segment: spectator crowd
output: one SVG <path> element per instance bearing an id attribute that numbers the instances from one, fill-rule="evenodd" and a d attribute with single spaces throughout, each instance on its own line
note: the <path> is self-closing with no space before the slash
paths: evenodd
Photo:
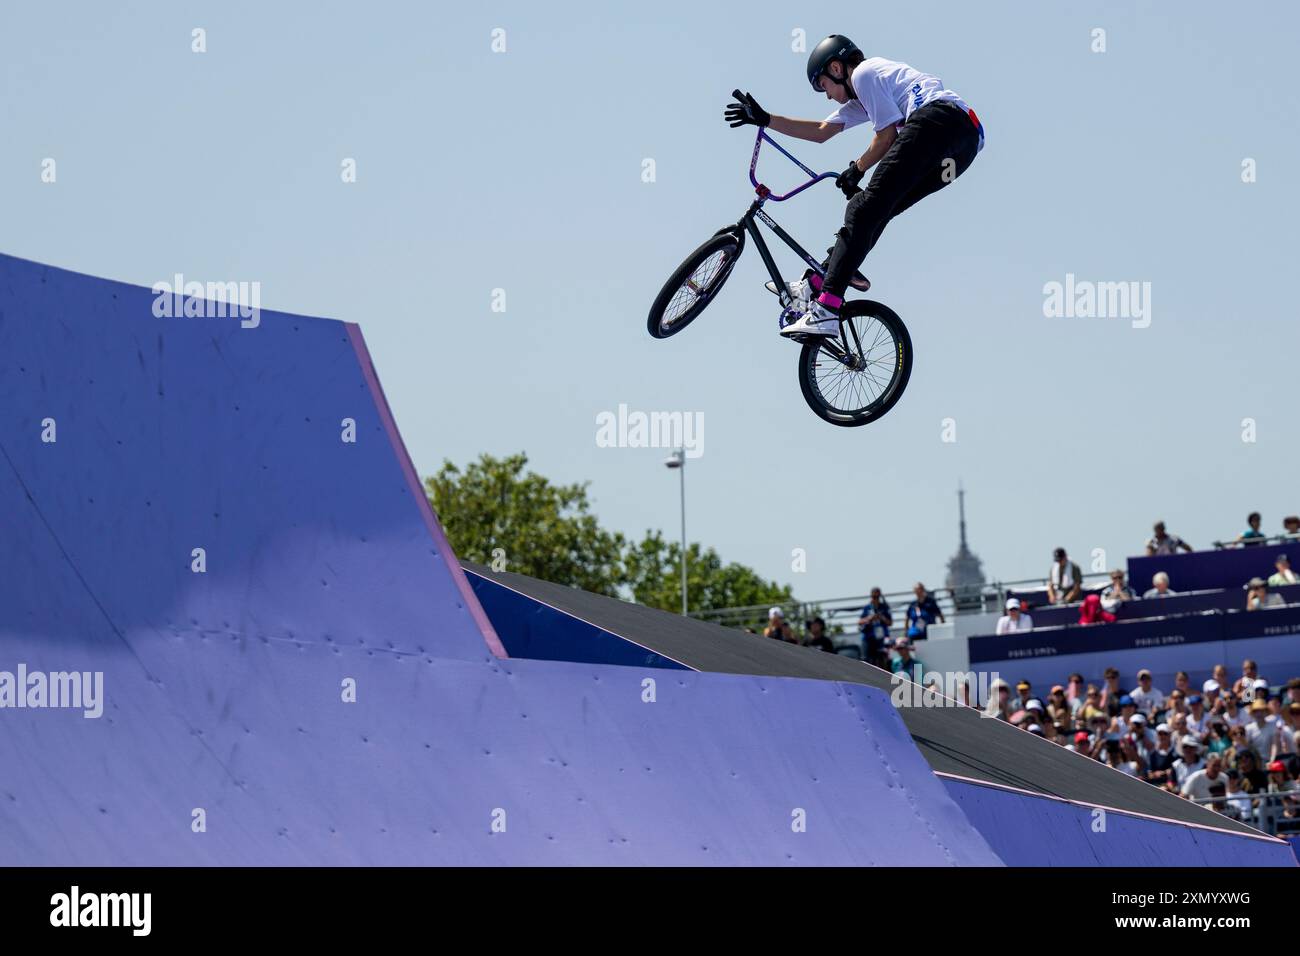
<path id="1" fill-rule="evenodd" d="M 1178 671 L 1168 692 L 1154 685 L 1151 671 L 1139 669 L 1129 687 L 1117 668 L 1106 668 L 1102 683 L 1089 683 L 1077 672 L 1043 694 L 1024 679 L 1013 685 L 995 680 L 985 707 L 988 715 L 1145 782 L 1206 805 L 1228 817 L 1275 831 L 1300 830 L 1300 677 L 1274 684 L 1259 674 L 1255 660 L 1247 659 L 1234 679 L 1220 663 L 1210 677 L 1194 688 L 1187 673 Z M 913 680 L 924 668 L 915 650 L 931 626 L 946 620 L 934 594 L 918 581 L 911 601 L 897 615 L 879 587 L 873 589 L 857 620 L 862 659 Z M 1080 625 L 1113 623 L 1126 602 L 1156 600 L 1177 596 L 1166 573 L 1159 570 L 1139 596 L 1120 569 L 1111 570 L 1107 587 L 1085 593 L 1082 571 L 1063 548 L 1056 548 L 1045 583 L 1048 604 L 1078 604 Z M 1244 610 L 1255 611 L 1285 604 L 1275 588 L 1300 583 L 1287 554 L 1277 556 L 1274 574 L 1246 582 Z M 795 633 L 780 608 L 771 608 L 764 637 L 836 652 L 821 616 L 805 622 L 802 636 Z M 995 628 L 999 636 L 1033 630 L 1032 610 L 1021 598 L 1009 597 Z M 1148 556 L 1174 555 L 1194 548 L 1158 521 L 1144 547 Z M 1259 513 L 1250 514 L 1246 529 L 1227 546 L 1249 547 L 1266 542 Z M 1285 518 L 1283 538 L 1300 538 L 1300 517 Z"/>
<path id="2" fill-rule="evenodd" d="M 1126 580 L 1125 571 L 1117 568 L 1109 572 L 1109 584 L 1098 593 L 1084 593 L 1083 574 L 1078 564 L 1070 559 L 1065 548 L 1057 547 L 1046 580 L 1046 603 L 1052 606 L 1079 604 L 1078 625 L 1114 623 L 1126 602 L 1176 597 L 1180 593 L 1170 588 L 1170 576 L 1165 571 L 1156 571 L 1149 586 L 1139 594 Z M 1244 583 L 1244 609 L 1251 611 L 1284 606 L 1286 601 L 1273 588 L 1300 583 L 1300 575 L 1292 569 L 1288 554 L 1279 554 L 1275 561 L 1275 571 L 1267 578 L 1255 577 Z M 1156 521 L 1152 536 L 1144 543 L 1147 557 L 1170 556 L 1195 550 L 1183 538 L 1168 532 L 1164 521 Z M 1030 630 L 1034 626 L 1030 609 L 1021 598 L 1011 597 L 1005 603 L 1005 614 L 997 623 L 996 633 L 1000 635 Z M 1250 547 L 1270 540 L 1260 529 L 1261 515 L 1253 511 L 1247 518 L 1247 528 L 1229 544 L 1234 547 Z M 1295 538 L 1300 545 L 1300 516 L 1287 516 L 1283 522 L 1283 531 L 1273 540 L 1284 541 Z"/>
<path id="3" fill-rule="evenodd" d="M 1148 587 L 1139 594 L 1126 580 L 1126 572 L 1118 568 L 1109 571 L 1109 584 L 1098 593 L 1085 593 L 1084 574 L 1062 546 L 1055 549 L 1046 580 L 1046 601 L 1053 606 L 1078 604 L 1080 625 L 1114 623 L 1126 602 L 1167 598 L 1179 596 L 1170 586 L 1170 576 L 1162 570 L 1155 573 Z M 892 609 L 879 587 L 874 587 L 859 619 L 858 628 L 862 637 L 861 658 L 886 665 L 895 642 L 889 636 L 894 625 Z M 762 636 L 833 652 L 836 648 L 823 618 L 817 617 L 804 621 L 803 634 L 796 633 L 779 607 L 772 607 Z M 1244 584 L 1246 610 L 1256 610 L 1285 605 L 1283 597 L 1270 589 L 1300 583 L 1300 574 L 1293 570 L 1287 554 L 1276 557 L 1275 572 L 1266 579 L 1257 576 Z M 909 642 L 926 638 L 929 626 L 946 621 L 935 595 L 920 581 L 913 587 L 914 599 L 906 605 L 899 623 L 905 624 L 905 637 Z M 1008 597 L 995 630 L 1000 636 L 1034 629 L 1031 607 L 1020 597 Z M 1195 550 L 1182 538 L 1168 532 L 1164 521 L 1157 521 L 1145 545 L 1146 556 L 1174 555 Z M 1234 547 L 1248 547 L 1269 540 L 1260 529 L 1261 515 L 1254 511 L 1247 517 L 1247 528 L 1230 543 Z M 1300 516 L 1287 516 L 1283 521 L 1284 530 L 1275 540 L 1295 539 L 1300 547 Z"/>
<path id="4" fill-rule="evenodd" d="M 1027 680 L 1013 686 L 999 679 L 991 687 L 986 713 L 1060 746 L 1247 823 L 1263 826 L 1265 815 L 1273 819 L 1269 829 L 1300 830 L 1300 677 L 1275 686 L 1259 674 L 1255 660 L 1245 659 L 1238 677 L 1231 679 L 1223 663 L 1198 688 L 1191 685 L 1187 672 L 1178 672 L 1168 693 L 1154 685 L 1150 670 L 1138 670 L 1133 685 L 1126 687 L 1117 668 L 1106 668 L 1102 684 L 1088 683 L 1076 672 L 1040 696 Z"/>

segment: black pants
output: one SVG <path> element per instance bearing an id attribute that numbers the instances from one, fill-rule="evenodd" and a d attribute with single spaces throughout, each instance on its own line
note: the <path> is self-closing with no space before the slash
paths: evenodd
<path id="1" fill-rule="evenodd" d="M 950 101 L 935 101 L 917 109 L 900 128 L 895 142 L 878 163 L 867 186 L 847 202 L 844 226 L 839 232 L 829 259 L 823 290 L 842 297 L 854 272 L 859 268 L 890 220 L 925 197 L 941 189 L 966 170 L 974 159 L 979 147 L 979 133 L 968 112 Z"/>

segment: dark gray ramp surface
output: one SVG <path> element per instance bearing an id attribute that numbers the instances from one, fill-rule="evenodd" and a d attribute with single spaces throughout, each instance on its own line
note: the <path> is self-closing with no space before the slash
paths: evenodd
<path id="1" fill-rule="evenodd" d="M 958 707 L 903 707 L 898 710 L 912 737 L 934 771 L 1118 810 L 1256 835 L 1258 831 L 994 719 L 981 718 L 972 708 Z M 735 630 L 509 572 L 497 572 L 469 562 L 461 562 L 466 571 L 526 595 L 698 671 L 737 674 L 798 677 L 859 683 L 890 691 L 892 677 L 883 670 L 846 657 L 766 639 Z"/>

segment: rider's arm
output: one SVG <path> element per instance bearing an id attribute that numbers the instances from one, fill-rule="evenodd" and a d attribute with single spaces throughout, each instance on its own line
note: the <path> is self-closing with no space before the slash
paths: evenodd
<path id="1" fill-rule="evenodd" d="M 843 124 L 829 124 L 823 121 L 797 119 L 780 116 L 772 115 L 769 124 L 769 128 L 779 133 L 815 143 L 821 143 L 825 142 L 843 130 Z"/>
<path id="2" fill-rule="evenodd" d="M 867 150 L 857 161 L 858 168 L 865 173 L 881 159 L 892 146 L 897 136 L 897 127 L 892 124 L 877 130 Z"/>

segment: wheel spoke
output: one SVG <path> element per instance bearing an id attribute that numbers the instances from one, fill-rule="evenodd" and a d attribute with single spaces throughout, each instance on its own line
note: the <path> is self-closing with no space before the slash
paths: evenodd
<path id="1" fill-rule="evenodd" d="M 829 411 L 846 416 L 862 416 L 885 399 L 895 378 L 900 372 L 895 338 L 891 328 L 872 315 L 857 315 L 844 320 L 853 324 L 846 337 L 850 343 L 849 366 L 837 360 L 825 346 L 819 347 L 813 357 L 809 371 L 810 382 Z M 862 349 L 860 353 L 856 351 L 855 344 Z"/>
<path id="2" fill-rule="evenodd" d="M 675 293 L 661 316 L 660 325 L 665 330 L 679 322 L 710 297 L 731 258 L 731 248 L 718 250 L 707 257 L 687 276 Z"/>

